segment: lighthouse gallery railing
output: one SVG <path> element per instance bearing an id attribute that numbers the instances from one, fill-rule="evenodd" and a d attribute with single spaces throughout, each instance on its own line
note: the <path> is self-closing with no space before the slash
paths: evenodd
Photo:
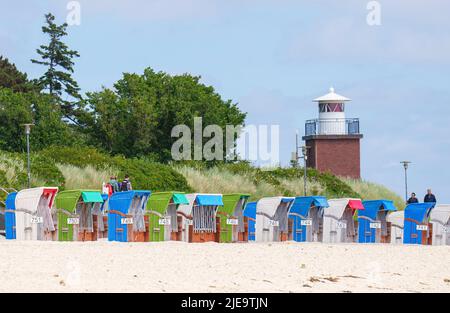
<path id="1" fill-rule="evenodd" d="M 306 121 L 305 126 L 305 136 L 324 135 L 359 135 L 360 133 L 359 119 L 355 118 L 350 119 L 315 119 Z"/>

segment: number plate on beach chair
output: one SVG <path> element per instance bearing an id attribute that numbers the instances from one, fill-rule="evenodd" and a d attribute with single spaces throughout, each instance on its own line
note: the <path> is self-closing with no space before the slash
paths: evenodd
<path id="1" fill-rule="evenodd" d="M 381 223 L 370 223 L 370 225 L 369 225 L 371 229 L 381 229 Z"/>
<path id="2" fill-rule="evenodd" d="M 347 228 L 347 224 L 344 222 L 338 222 L 337 224 L 337 228 L 340 229 L 345 229 Z"/>
<path id="3" fill-rule="evenodd" d="M 70 225 L 79 225 L 79 218 L 67 218 L 67 224 Z"/>
<path id="4" fill-rule="evenodd" d="M 238 219 L 227 219 L 226 223 L 228 224 L 226 225 L 238 225 Z"/>
<path id="5" fill-rule="evenodd" d="M 34 224 L 42 224 L 43 222 L 43 217 L 36 216 L 32 216 L 31 219 L 31 223 Z"/>
<path id="6" fill-rule="evenodd" d="M 171 219 L 169 218 L 163 218 L 159 219 L 159 225 L 171 225 Z"/>
<path id="7" fill-rule="evenodd" d="M 130 225 L 128 224 L 133 224 L 133 218 L 121 218 L 121 224 Z"/>
<path id="8" fill-rule="evenodd" d="M 301 220 L 301 226 L 311 226 L 312 224 L 312 220 L 310 219 L 304 219 L 306 220 Z"/>
<path id="9" fill-rule="evenodd" d="M 279 226 L 279 221 L 269 220 L 269 226 L 273 226 L 276 227 L 274 226 Z"/>
<path id="10" fill-rule="evenodd" d="M 416 225 L 416 230 L 421 231 L 427 231 L 428 229 L 428 225 Z"/>

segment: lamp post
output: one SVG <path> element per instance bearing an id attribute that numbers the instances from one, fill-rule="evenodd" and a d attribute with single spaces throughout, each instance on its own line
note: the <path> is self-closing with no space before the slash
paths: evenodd
<path id="1" fill-rule="evenodd" d="M 407 203 L 408 199 L 408 179 L 407 172 L 409 165 L 410 164 L 413 162 L 409 161 L 402 161 L 399 163 L 403 164 L 403 165 L 405 172 L 405 200 Z"/>
<path id="2" fill-rule="evenodd" d="M 292 161 L 294 161 L 295 166 L 298 167 L 299 163 L 298 164 L 299 159 L 303 159 L 304 161 L 304 196 L 308 195 L 307 194 L 307 150 L 311 147 L 306 146 L 302 146 L 301 148 L 302 152 L 302 156 L 299 155 L 299 149 L 300 149 L 298 141 L 298 131 L 296 131 L 296 148 L 295 153 L 292 154 Z"/>
<path id="3" fill-rule="evenodd" d="M 23 124 L 24 127 L 25 125 L 25 129 L 27 144 L 27 176 L 28 188 L 32 187 L 31 186 L 31 173 L 30 154 L 30 137 L 31 127 L 35 125 L 33 124 Z"/>
<path id="4" fill-rule="evenodd" d="M 302 146 L 302 152 L 304 163 L 304 195 L 306 198 L 307 194 L 307 149 L 310 148 L 306 146 Z"/>

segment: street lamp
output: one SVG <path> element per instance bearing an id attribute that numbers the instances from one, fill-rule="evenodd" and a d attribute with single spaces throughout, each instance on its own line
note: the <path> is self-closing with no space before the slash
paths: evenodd
<path id="1" fill-rule="evenodd" d="M 31 182 L 30 155 L 30 137 L 31 127 L 35 125 L 33 124 L 23 124 L 22 126 L 26 127 L 25 128 L 26 137 L 27 141 L 27 174 L 28 188 L 32 187 L 31 186 Z"/>
<path id="2" fill-rule="evenodd" d="M 399 163 L 403 164 L 403 165 L 405 172 L 405 197 L 406 203 L 408 200 L 408 179 L 407 172 L 409 165 L 410 164 L 413 162 L 409 161 L 402 161 Z"/>
<path id="3" fill-rule="evenodd" d="M 302 156 L 299 155 L 299 150 L 300 148 L 298 142 L 298 131 L 296 131 L 296 149 L 294 153 L 292 155 L 292 162 L 293 160 L 295 166 L 298 167 L 298 160 L 303 158 L 304 162 L 304 196 L 308 195 L 307 194 L 307 150 L 311 147 L 306 146 L 302 146 L 301 148 L 302 152 Z"/>
<path id="4" fill-rule="evenodd" d="M 306 146 L 302 146 L 302 153 L 304 161 L 304 195 L 306 198 L 307 194 L 307 149 L 310 148 Z"/>

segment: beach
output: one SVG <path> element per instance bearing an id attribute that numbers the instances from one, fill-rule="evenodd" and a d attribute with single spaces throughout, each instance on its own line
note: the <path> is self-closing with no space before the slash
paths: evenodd
<path id="1" fill-rule="evenodd" d="M 221 244 L 214 243 L 192 244 L 179 242 L 139 243 L 123 243 L 102 241 L 88 242 L 6 241 L 0 240 L 0 292 L 450 292 L 450 246 L 424 246 L 343 244 L 297 243 L 292 242 L 276 243 Z"/>

